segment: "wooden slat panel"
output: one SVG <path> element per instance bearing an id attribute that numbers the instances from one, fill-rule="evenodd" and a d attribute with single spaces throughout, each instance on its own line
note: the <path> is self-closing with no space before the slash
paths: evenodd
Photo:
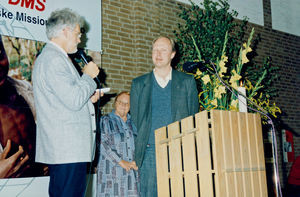
<path id="1" fill-rule="evenodd" d="M 158 183 L 158 196 L 198 196 L 197 168 L 196 152 L 197 152 L 198 162 L 200 193 L 200 197 L 213 196 L 217 197 L 230 196 L 234 196 L 238 197 L 247 196 L 267 196 L 267 191 L 263 145 L 262 133 L 260 116 L 258 115 L 234 112 L 211 110 L 211 120 L 208 120 L 208 112 L 204 111 L 195 115 L 196 123 L 196 129 L 193 129 L 193 118 L 189 117 L 182 120 L 182 134 L 180 134 L 179 122 L 172 123 L 168 127 L 168 133 L 169 139 L 166 139 L 166 129 L 162 128 L 155 132 L 156 142 L 157 171 Z M 182 156 L 184 164 L 184 172 L 182 172 Z M 211 157 L 213 159 L 214 169 L 212 169 Z M 168 160 L 170 167 L 170 174 L 168 171 Z M 169 188 L 169 179 L 171 179 L 171 188 Z M 215 179 L 213 184 L 213 173 L 215 173 Z M 168 158 L 168 145 L 169 143 L 169 161 Z M 183 182 L 183 173 L 185 180 L 185 185 Z M 211 129 L 208 128 L 211 123 Z M 212 190 L 215 185 L 215 191 Z M 211 155 L 211 147 L 213 155 Z"/>
<path id="2" fill-rule="evenodd" d="M 261 119 L 259 115 L 256 115 L 255 118 L 255 125 L 256 141 L 257 142 L 256 146 L 258 149 L 257 160 L 258 158 L 258 164 L 261 168 L 265 169 L 265 163 L 264 152 L 263 141 L 262 132 Z M 259 176 L 260 188 L 262 195 L 260 196 L 267 196 L 267 190 L 266 175 L 265 171 L 259 171 Z"/>
<path id="3" fill-rule="evenodd" d="M 242 172 L 240 172 L 236 169 L 242 169 L 242 165 L 240 149 L 240 135 L 238 125 L 238 112 L 231 112 L 230 114 L 230 118 L 231 132 L 233 136 L 233 159 L 235 168 L 235 172 L 234 173 L 235 179 L 238 184 L 238 187 L 235 188 L 237 196 L 237 197 L 241 197 L 244 196 L 244 192 L 243 187 L 240 186 L 244 183 L 243 182 Z"/>
<path id="4" fill-rule="evenodd" d="M 251 181 L 250 170 L 249 172 L 250 166 L 250 162 L 249 160 L 250 156 L 248 143 L 249 143 L 247 130 L 246 123 L 246 113 L 238 113 L 239 130 L 240 136 L 240 143 L 242 164 L 243 184 L 244 189 L 245 193 L 243 194 L 248 197 L 252 196 Z"/>
<path id="5" fill-rule="evenodd" d="M 224 184 L 226 180 L 224 174 L 224 159 L 223 148 L 222 129 L 223 125 L 221 125 L 221 114 L 219 110 L 212 110 L 211 113 L 212 134 L 212 141 L 213 155 L 215 174 L 216 174 L 215 179 L 215 187 L 216 195 L 217 197 L 226 195 L 226 184 Z"/>
<path id="6" fill-rule="evenodd" d="M 155 131 L 156 155 L 156 161 L 157 181 L 157 192 L 159 197 L 169 197 L 170 195 L 169 181 L 168 162 L 168 158 L 167 147 L 168 143 L 164 143 L 162 144 L 159 142 L 163 141 L 166 141 L 167 137 L 166 132 L 166 127 L 161 127 L 163 128 L 158 129 Z"/>
<path id="7" fill-rule="evenodd" d="M 258 153 L 258 148 L 256 145 L 256 140 L 254 116 L 254 114 L 252 114 L 248 113 L 246 117 L 248 138 L 249 138 L 249 147 L 248 147 L 250 151 L 250 168 L 252 169 L 251 176 L 251 187 L 253 192 L 252 195 L 253 197 L 257 197 L 261 196 L 260 191 L 259 179 L 257 170 L 259 169 L 257 157 Z"/>
<path id="8" fill-rule="evenodd" d="M 223 140 L 223 148 L 224 160 L 225 176 L 226 182 L 223 183 L 226 184 L 226 196 L 230 197 L 237 196 L 235 192 L 235 187 L 237 187 L 238 186 L 235 180 L 233 171 L 234 167 L 233 162 L 233 148 L 232 146 L 233 142 L 233 138 L 230 126 L 230 112 L 228 111 L 221 111 L 222 138 Z"/>
<path id="9" fill-rule="evenodd" d="M 192 116 L 186 118 L 181 120 L 181 126 L 183 135 L 182 139 L 183 159 L 184 166 L 185 196 L 189 197 L 198 196 L 197 172 L 196 163 L 195 139 L 195 137 L 194 132 L 189 133 L 187 133 L 193 129 L 194 129 L 193 118 Z"/>
<path id="10" fill-rule="evenodd" d="M 208 120 L 208 116 L 207 111 L 203 111 L 203 112 L 198 113 L 195 115 L 196 123 L 196 128 L 200 129 L 196 133 L 197 152 L 198 156 L 199 181 L 200 185 L 200 196 L 203 197 L 210 197 L 214 196 L 213 186 L 212 175 L 213 177 L 212 170 L 211 161 L 210 140 L 209 131 L 208 124 L 209 126 Z"/>
<path id="11" fill-rule="evenodd" d="M 183 188 L 182 167 L 181 146 L 180 138 L 173 139 L 171 138 L 180 134 L 179 126 L 179 122 L 174 122 L 168 126 L 168 137 L 173 140 L 171 140 L 169 144 L 170 160 L 170 168 L 171 188 L 171 193 L 172 197 L 183 197 L 184 195 Z"/>

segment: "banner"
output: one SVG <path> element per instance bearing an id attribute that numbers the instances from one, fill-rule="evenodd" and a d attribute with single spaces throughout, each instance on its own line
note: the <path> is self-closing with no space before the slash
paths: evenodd
<path id="1" fill-rule="evenodd" d="M 43 164 L 35 163 L 35 137 L 36 133 L 35 116 L 35 109 L 33 103 L 33 95 L 31 81 L 31 74 L 35 59 L 42 49 L 44 45 L 48 40 L 45 33 L 46 21 L 52 11 L 67 7 L 75 11 L 85 19 L 86 23 L 86 36 L 87 40 L 81 39 L 84 47 L 93 51 L 101 51 L 101 0 L 78 1 L 66 0 L 54 0 L 50 1 L 44 0 L 1 0 L 0 5 L 0 110 L 0 161 L 3 161 L 16 153 L 21 145 L 24 151 L 18 164 L 21 164 L 17 171 L 5 174 L 0 174 L 0 196 L 48 196 L 48 191 L 49 175 L 47 166 Z M 93 174 L 88 175 L 89 188 L 86 196 L 95 196 L 96 173 L 88 171 Z M 8 138 L 11 142 L 9 149 L 7 144 Z M 9 150 L 8 155 L 4 154 L 4 149 Z M 20 161 L 25 161 L 22 165 Z"/>
<path id="2" fill-rule="evenodd" d="M 0 196 L 3 197 L 45 197 L 49 196 L 48 191 L 49 180 L 49 176 L 46 176 L 42 177 L 36 177 L 24 178 L 4 179 L 0 179 Z M 95 174 L 88 174 L 86 178 L 86 183 L 87 181 L 88 185 L 86 188 L 86 193 L 85 197 L 96 197 L 96 193 L 97 175 Z"/>
<path id="3" fill-rule="evenodd" d="M 46 42 L 48 41 L 45 31 L 45 26 L 47 19 L 52 11 L 63 8 L 70 8 L 75 11 L 84 18 L 87 23 L 87 27 L 86 29 L 87 33 L 86 48 L 95 51 L 101 51 L 101 0 L 76 1 L 76 3 L 72 0 L 1 0 L 0 7 L 0 34 L 3 35 L 39 41 Z"/>

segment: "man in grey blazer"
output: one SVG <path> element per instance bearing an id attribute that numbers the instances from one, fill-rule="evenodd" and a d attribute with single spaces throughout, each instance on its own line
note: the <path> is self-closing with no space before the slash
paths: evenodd
<path id="1" fill-rule="evenodd" d="M 139 168 L 140 180 L 140 195 L 152 197 L 157 196 L 156 175 L 155 150 L 154 130 L 167 125 L 173 122 L 194 114 L 199 111 L 198 94 L 195 81 L 193 77 L 184 73 L 172 69 L 171 62 L 175 55 L 175 45 L 173 40 L 167 37 L 160 37 L 153 41 L 152 50 L 152 59 L 155 67 L 153 71 L 137 78 L 133 79 L 131 89 L 130 101 L 131 105 L 130 111 L 132 119 L 137 127 L 138 133 L 135 143 L 135 161 Z"/>
<path id="2" fill-rule="evenodd" d="M 95 125 L 95 114 L 92 102 L 96 102 L 99 98 L 99 92 L 95 91 L 97 86 L 93 79 L 98 75 L 99 70 L 96 64 L 92 62 L 88 63 L 83 69 L 83 74 L 81 77 L 68 57 L 67 53 L 75 53 L 81 36 L 80 28 L 83 24 L 82 18 L 76 13 L 69 9 L 63 9 L 52 12 L 46 24 L 46 33 L 49 41 L 35 62 L 33 73 L 33 86 L 36 110 L 37 122 L 36 153 L 36 162 L 49 164 L 50 181 L 49 186 L 49 195 L 57 197 L 76 196 L 83 196 L 85 191 L 86 181 L 86 166 L 93 158 L 93 152 L 96 126 Z"/>

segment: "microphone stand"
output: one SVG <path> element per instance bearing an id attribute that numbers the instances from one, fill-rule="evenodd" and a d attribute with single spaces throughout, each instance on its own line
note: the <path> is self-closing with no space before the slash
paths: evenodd
<path id="1" fill-rule="evenodd" d="M 242 102 L 248 108 L 263 115 L 267 117 L 268 121 L 267 121 L 270 126 L 271 124 L 272 144 L 272 155 L 274 159 L 274 166 L 273 164 L 274 172 L 274 178 L 276 190 L 276 196 L 282 197 L 282 193 L 281 190 L 279 173 L 278 166 L 278 157 L 277 142 L 276 137 L 274 124 L 272 120 L 267 111 L 266 111 L 258 105 L 252 101 L 250 99 L 240 92 L 236 90 L 238 93 L 238 94 L 242 96 L 253 105 L 260 110 L 257 110 L 251 107 L 247 106 L 247 104 Z M 209 61 L 209 63 L 213 68 L 215 72 L 214 72 L 208 68 L 208 72 L 217 76 L 218 80 L 235 96 L 238 98 L 237 94 L 231 89 L 235 89 L 233 87 L 221 79 L 213 62 Z"/>

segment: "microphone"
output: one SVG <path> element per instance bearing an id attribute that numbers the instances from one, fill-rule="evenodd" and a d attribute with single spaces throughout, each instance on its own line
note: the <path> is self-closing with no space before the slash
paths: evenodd
<path id="1" fill-rule="evenodd" d="M 85 64 L 88 64 L 89 61 L 92 61 L 90 59 L 86 54 L 83 49 L 78 49 L 77 53 L 78 53 L 82 60 Z"/>
<path id="2" fill-rule="evenodd" d="M 85 53 L 84 49 L 80 48 L 79 47 L 76 53 L 78 58 L 78 54 L 79 55 L 81 59 L 85 64 L 86 66 L 91 60 L 92 62 L 92 57 L 89 56 Z M 97 77 L 94 78 L 94 79 L 96 82 L 98 87 L 100 88 L 102 87 L 100 79 L 98 78 L 101 71 L 101 68 L 100 71 Z"/>
<path id="3" fill-rule="evenodd" d="M 187 72 L 191 72 L 195 70 L 197 68 L 202 72 L 206 71 L 208 68 L 204 65 L 211 63 L 204 60 L 202 60 L 198 62 L 191 62 L 189 61 L 184 63 L 182 69 Z"/>

